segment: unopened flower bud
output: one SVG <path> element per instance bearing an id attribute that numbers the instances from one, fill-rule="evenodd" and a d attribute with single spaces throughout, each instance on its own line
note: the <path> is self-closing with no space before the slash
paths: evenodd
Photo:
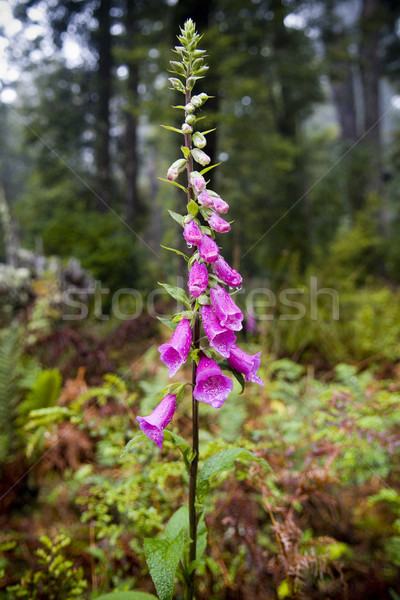
<path id="1" fill-rule="evenodd" d="M 181 125 L 181 130 L 183 134 L 190 134 L 194 131 L 193 130 L 190 124 L 185 123 Z"/>
<path id="2" fill-rule="evenodd" d="M 195 171 L 192 171 L 190 175 L 190 181 L 192 186 L 194 190 L 197 194 L 203 191 L 206 187 L 206 182 L 204 178 L 199 172 Z"/>
<path id="3" fill-rule="evenodd" d="M 198 132 L 194 132 L 196 133 L 193 136 L 193 143 L 196 147 L 201 149 L 205 147 L 207 143 L 207 141 L 205 137 L 202 133 Z"/>
<path id="4" fill-rule="evenodd" d="M 195 107 L 192 102 L 190 102 L 185 105 L 185 112 L 188 113 L 193 113 L 195 111 Z"/>
<path id="5" fill-rule="evenodd" d="M 198 108 L 202 106 L 208 97 L 207 94 L 203 94 L 199 95 L 196 95 L 192 97 L 191 102 L 194 106 L 196 108 Z M 204 98 L 203 100 L 202 96 L 206 96 L 205 100 Z"/>
<path id="6" fill-rule="evenodd" d="M 213 212 L 209 218 L 208 221 L 209 225 L 216 231 L 220 233 L 224 233 L 229 231 L 230 229 L 230 224 L 226 221 L 218 214 L 214 212 Z"/>
<path id="7" fill-rule="evenodd" d="M 204 190 L 198 195 L 197 199 L 200 204 L 206 207 L 212 207 L 213 205 L 213 200 L 206 190 Z"/>
<path id="8" fill-rule="evenodd" d="M 171 77 L 171 78 L 168 79 L 173 89 L 184 93 L 185 91 L 184 85 L 183 84 L 179 79 Z"/>
<path id="9" fill-rule="evenodd" d="M 185 122 L 190 125 L 194 125 L 195 124 L 197 119 L 196 119 L 195 115 L 192 114 L 188 114 L 185 119 Z"/>
<path id="10" fill-rule="evenodd" d="M 167 180 L 172 181 L 176 180 L 180 173 L 181 173 L 185 170 L 186 166 L 186 159 L 178 159 L 170 166 L 167 172 Z"/>
<path id="11" fill-rule="evenodd" d="M 189 90 L 193 89 L 194 86 L 196 82 L 196 78 L 192 77 L 189 77 L 186 82 L 186 89 Z"/>
<path id="12" fill-rule="evenodd" d="M 215 211 L 221 214 L 225 214 L 228 211 L 229 207 L 228 203 L 218 196 L 213 197 L 213 207 Z"/>
<path id="13" fill-rule="evenodd" d="M 205 166 L 209 164 L 211 160 L 211 158 L 205 153 L 201 150 L 197 148 L 193 148 L 191 152 L 192 156 L 195 161 L 203 166 Z"/>

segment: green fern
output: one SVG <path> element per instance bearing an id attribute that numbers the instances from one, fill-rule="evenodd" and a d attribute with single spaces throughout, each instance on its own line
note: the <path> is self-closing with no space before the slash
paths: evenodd
<path id="1" fill-rule="evenodd" d="M 4 463 L 10 452 L 15 434 L 15 425 L 14 421 L 16 408 L 19 399 L 18 378 L 18 367 L 23 348 L 21 336 L 21 331 L 18 325 L 14 323 L 7 329 L 1 332 L 0 337 L 0 466 Z"/>
<path id="2" fill-rule="evenodd" d="M 25 422 L 28 415 L 31 411 L 54 406 L 59 397 L 61 389 L 62 379 L 60 372 L 56 369 L 51 370 L 45 370 L 40 373 L 32 387 L 27 394 L 23 401 L 19 403 L 17 411 L 18 411 L 18 420 L 19 424 Z"/>

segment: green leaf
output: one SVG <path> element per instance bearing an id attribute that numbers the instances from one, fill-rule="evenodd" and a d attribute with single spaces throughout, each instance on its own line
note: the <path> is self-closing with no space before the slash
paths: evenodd
<path id="1" fill-rule="evenodd" d="M 181 146 L 181 150 L 185 158 L 188 159 L 190 156 L 190 149 L 185 146 Z"/>
<path id="2" fill-rule="evenodd" d="M 207 496 L 210 490 L 212 479 L 218 474 L 224 471 L 233 470 L 236 460 L 242 460 L 246 461 L 251 460 L 262 464 L 272 471 L 267 462 L 263 459 L 258 457 L 248 450 L 243 448 L 230 448 L 221 451 L 206 460 L 199 474 L 197 495 L 200 502 Z"/>
<path id="3" fill-rule="evenodd" d="M 171 431 L 166 429 L 164 432 L 165 439 L 171 441 L 177 449 L 179 449 L 182 453 L 184 455 L 190 451 L 191 451 L 191 447 L 190 445 L 185 439 Z"/>
<path id="4" fill-rule="evenodd" d="M 172 515 L 167 524 L 165 530 L 165 535 L 168 540 L 174 540 L 178 535 L 182 531 L 187 532 L 189 519 L 188 510 L 188 506 L 182 506 Z"/>
<path id="5" fill-rule="evenodd" d="M 133 446 L 137 445 L 142 442 L 146 439 L 146 435 L 144 433 L 140 433 L 131 439 L 126 445 L 121 455 L 121 457 L 127 452 L 131 450 Z"/>
<path id="6" fill-rule="evenodd" d="M 112 592 L 101 596 L 96 598 L 96 600 L 157 600 L 156 596 L 146 593 L 142 592 L 128 591 L 122 592 Z"/>
<path id="7" fill-rule="evenodd" d="M 174 581 L 176 572 L 184 547 L 184 533 L 182 529 L 174 540 L 146 538 L 144 542 L 144 546 L 146 559 L 159 599 L 160 600 L 172 600 L 175 586 Z"/>
<path id="8" fill-rule="evenodd" d="M 198 204 L 193 200 L 191 200 L 187 205 L 187 209 L 189 214 L 193 215 L 194 217 L 197 215 L 199 208 Z"/>
<path id="9" fill-rule="evenodd" d="M 186 188 L 180 184 L 179 184 L 175 181 L 173 181 L 163 178 L 158 177 L 158 179 L 164 182 L 174 185 L 179 188 L 182 189 L 187 195 L 188 191 L 187 188 Z"/>
<path id="10" fill-rule="evenodd" d="M 201 170 L 201 175 L 203 175 L 209 171 L 219 166 L 222 163 L 219 163 L 212 165 L 205 168 L 206 169 Z"/>
<path id="11" fill-rule="evenodd" d="M 206 131 L 200 132 L 203 134 L 201 135 L 206 135 L 216 130 L 216 128 L 211 129 Z"/>
<path id="12" fill-rule="evenodd" d="M 164 246 L 165 245 L 160 245 L 161 247 L 162 248 L 175 253 L 181 256 L 187 261 L 189 261 L 189 257 L 182 252 L 176 249 Z"/>
<path id="13" fill-rule="evenodd" d="M 158 282 L 172 297 L 183 304 L 189 308 L 191 308 L 191 306 L 190 302 L 187 297 L 185 291 L 181 288 L 164 283 L 162 283 Z"/>
<path id="14" fill-rule="evenodd" d="M 171 210 L 168 210 L 169 213 L 171 217 L 183 227 L 184 225 L 184 219 L 183 215 L 181 215 Z"/>
<path id="15" fill-rule="evenodd" d="M 171 330 L 174 331 L 178 325 L 178 323 L 171 320 L 166 319 L 158 316 L 157 318 L 167 327 Z"/>
<path id="16" fill-rule="evenodd" d="M 183 105 L 172 105 L 172 108 L 177 109 L 181 109 L 185 110 L 185 106 Z"/>
<path id="17" fill-rule="evenodd" d="M 180 129 L 170 126 L 161 125 L 161 127 L 163 127 L 165 129 L 169 130 L 182 134 L 182 131 Z"/>

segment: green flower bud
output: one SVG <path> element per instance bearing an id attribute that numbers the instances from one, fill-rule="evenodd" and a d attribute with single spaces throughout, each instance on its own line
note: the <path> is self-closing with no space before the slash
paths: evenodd
<path id="1" fill-rule="evenodd" d="M 209 156 L 201 150 L 197 148 L 193 148 L 191 152 L 193 159 L 198 163 L 203 166 L 205 166 L 209 164 L 211 160 Z"/>
<path id="2" fill-rule="evenodd" d="M 190 134 L 194 131 L 193 130 L 190 124 L 186 123 L 184 123 L 181 128 L 182 133 L 188 135 L 186 134 Z"/>
<path id="3" fill-rule="evenodd" d="M 196 78 L 192 77 L 189 77 L 186 82 L 186 89 L 188 90 L 192 90 L 196 82 Z"/>
<path id="4" fill-rule="evenodd" d="M 185 112 L 188 113 L 193 113 L 195 111 L 195 107 L 192 102 L 189 102 L 189 103 L 185 105 Z"/>
<path id="5" fill-rule="evenodd" d="M 183 93 L 185 93 L 185 89 L 183 84 L 179 79 L 171 77 L 167 80 L 171 83 L 172 88 Z"/>
<path id="6" fill-rule="evenodd" d="M 185 122 L 191 126 L 195 124 L 197 119 L 196 118 L 193 114 L 190 114 L 186 116 Z"/>
<path id="7" fill-rule="evenodd" d="M 192 139 L 195 146 L 200 149 L 205 147 L 207 142 L 205 137 L 202 133 L 198 132 L 195 132 Z"/>

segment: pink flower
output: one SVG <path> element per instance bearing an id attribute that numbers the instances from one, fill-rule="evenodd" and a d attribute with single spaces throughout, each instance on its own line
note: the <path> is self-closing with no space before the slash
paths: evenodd
<path id="1" fill-rule="evenodd" d="M 196 298 L 206 291 L 208 283 L 209 276 L 207 266 L 203 263 L 199 263 L 195 261 L 192 266 L 189 273 L 188 288 L 190 293 Z"/>
<path id="2" fill-rule="evenodd" d="M 264 382 L 256 374 L 261 362 L 260 357 L 261 351 L 254 355 L 250 355 L 245 352 L 235 345 L 232 345 L 228 360 L 229 364 L 237 371 L 241 372 L 245 377 L 245 381 L 251 381 L 263 386 Z"/>
<path id="3" fill-rule="evenodd" d="M 231 287 L 240 287 L 242 284 L 242 276 L 225 261 L 223 257 L 220 257 L 212 266 L 215 275 L 225 283 Z"/>
<path id="4" fill-rule="evenodd" d="M 197 368 L 196 377 L 196 384 L 193 391 L 193 395 L 196 400 L 204 402 L 215 408 L 220 408 L 232 390 L 234 385 L 230 378 L 222 374 L 221 369 L 214 360 L 207 358 L 203 356 L 200 360 Z"/>
<path id="5" fill-rule="evenodd" d="M 162 449 L 164 434 L 164 430 L 171 421 L 176 407 L 176 395 L 167 395 L 149 416 L 143 417 L 138 416 L 137 419 L 140 427 L 147 437 L 155 442 L 160 449 Z"/>
<path id="6" fill-rule="evenodd" d="M 208 235 L 204 234 L 202 238 L 201 242 L 198 247 L 200 256 L 205 262 L 212 263 L 218 260 L 219 254 L 219 250 L 217 245 L 215 241 Z"/>
<path id="7" fill-rule="evenodd" d="M 177 371 L 186 361 L 190 349 L 192 338 L 192 334 L 189 319 L 182 319 L 173 334 L 169 343 L 165 343 L 158 347 L 161 356 L 160 357 L 169 370 L 169 377 L 172 377 Z"/>
<path id="8" fill-rule="evenodd" d="M 238 331 L 242 329 L 242 325 L 243 315 L 241 311 L 237 306 L 225 289 L 218 285 L 217 288 L 211 288 L 210 295 L 213 308 L 222 326 L 234 331 Z"/>
<path id="9" fill-rule="evenodd" d="M 198 202 L 202 205 L 208 207 L 214 206 L 213 205 L 213 200 L 206 190 L 205 190 L 199 194 L 197 198 Z"/>
<path id="10" fill-rule="evenodd" d="M 221 217 L 216 213 L 212 213 L 208 220 L 209 225 L 216 231 L 220 233 L 224 233 L 229 231 L 231 227 L 230 224 Z"/>
<path id="11" fill-rule="evenodd" d="M 221 214 L 225 214 L 228 211 L 229 207 L 228 203 L 227 203 L 218 196 L 217 197 L 213 197 L 213 207 L 215 211 Z"/>
<path id="12" fill-rule="evenodd" d="M 206 187 L 206 182 L 203 176 L 198 172 L 192 172 L 190 177 L 190 181 L 193 188 L 196 193 L 197 194 L 203 191 Z"/>
<path id="13" fill-rule="evenodd" d="M 204 329 L 211 346 L 220 354 L 224 357 L 228 358 L 231 346 L 235 344 L 236 337 L 233 331 L 224 327 L 220 323 L 211 306 L 206 305 L 202 307 L 202 320 Z"/>
<path id="14" fill-rule="evenodd" d="M 201 242 L 203 237 L 197 222 L 193 220 L 188 223 L 186 223 L 184 227 L 184 231 L 183 235 L 187 243 L 193 245 L 199 245 Z"/>

